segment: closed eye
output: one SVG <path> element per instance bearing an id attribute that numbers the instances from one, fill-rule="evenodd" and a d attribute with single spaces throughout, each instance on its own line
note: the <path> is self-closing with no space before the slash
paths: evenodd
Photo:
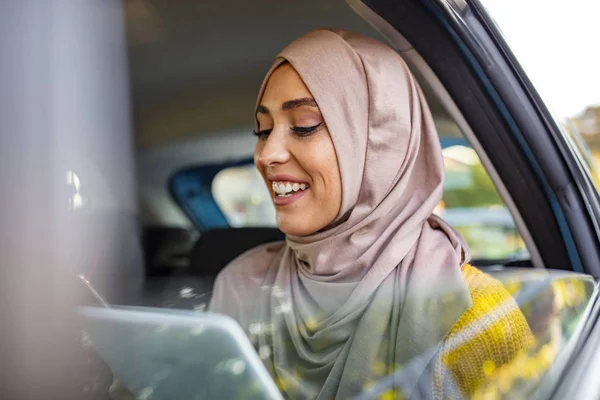
<path id="1" fill-rule="evenodd" d="M 271 133 L 272 129 L 265 129 L 267 130 L 253 131 L 253 134 L 259 138 L 264 138 L 267 136 Z"/>
<path id="2" fill-rule="evenodd" d="M 308 136 L 316 131 L 321 127 L 323 123 L 322 122 L 318 124 L 313 126 L 307 127 L 292 127 L 291 130 L 299 136 Z"/>
<path id="3" fill-rule="evenodd" d="M 301 137 L 305 137 L 310 135 L 318 130 L 323 124 L 323 122 L 316 125 L 308 127 L 291 127 L 292 132 Z M 253 134 L 259 138 L 264 139 L 272 132 L 272 129 L 264 129 L 266 130 L 253 131 Z"/>

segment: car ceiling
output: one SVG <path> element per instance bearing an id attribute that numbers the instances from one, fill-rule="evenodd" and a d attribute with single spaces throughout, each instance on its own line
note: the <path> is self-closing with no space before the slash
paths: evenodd
<path id="1" fill-rule="evenodd" d="M 317 27 L 340 27 L 382 39 L 378 33 L 364 21 L 342 0 L 310 0 L 281 2 L 262 0 L 247 1 L 239 0 L 184 1 L 159 0 L 127 0 L 126 14 L 129 49 L 130 74 L 137 146 L 143 148 L 153 147 L 197 135 L 251 128 L 255 97 L 263 77 L 279 50 L 295 38 Z M 429 100 L 434 114 L 442 108 Z"/>

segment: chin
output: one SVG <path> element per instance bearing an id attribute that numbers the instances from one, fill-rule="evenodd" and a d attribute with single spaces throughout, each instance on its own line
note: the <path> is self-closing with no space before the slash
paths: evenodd
<path id="1" fill-rule="evenodd" d="M 303 223 L 296 223 L 293 221 L 278 221 L 278 227 L 281 231 L 287 235 L 298 236 L 307 236 L 317 231 L 309 227 L 303 226 Z"/>

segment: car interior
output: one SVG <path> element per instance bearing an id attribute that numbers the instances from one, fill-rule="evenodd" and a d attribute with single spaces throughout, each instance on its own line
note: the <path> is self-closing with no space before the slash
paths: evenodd
<path id="1" fill-rule="evenodd" d="M 510 266 L 569 269 L 571 257 L 561 240 L 550 205 L 536 202 L 542 192 L 531 171 L 514 150 L 515 142 L 507 138 L 506 127 L 498 121 L 497 111 L 470 81 L 461 60 L 433 27 L 409 38 L 400 33 L 393 19 L 403 13 L 386 9 L 385 2 L 352 0 L 310 1 L 283 5 L 261 0 L 249 3 L 232 0 L 221 2 L 168 2 L 164 0 L 132 0 L 125 3 L 130 95 L 133 113 L 138 212 L 136 221 L 118 216 L 102 216 L 91 202 L 80 210 L 81 218 L 88 214 L 108 229 L 114 229 L 108 221 L 119 221 L 115 226 L 126 226 L 130 234 L 108 234 L 111 243 L 95 244 L 95 271 L 102 271 L 101 263 L 126 264 L 131 277 L 114 279 L 97 272 L 93 282 L 104 292 L 126 292 L 127 296 L 107 295 L 113 303 L 135 303 L 150 306 L 206 309 L 216 275 L 228 262 L 258 244 L 285 239 L 276 227 L 273 208 L 251 160 L 255 142 L 252 115 L 258 88 L 276 53 L 294 38 L 319 27 L 338 27 L 372 36 L 395 48 L 415 75 L 427 99 L 438 131 L 446 168 L 445 195 L 435 211 L 464 235 L 473 253 L 472 265 L 490 271 Z M 416 26 L 423 13 L 407 1 L 405 13 L 415 12 L 415 19 L 403 22 L 408 28 Z M 99 180 L 92 168 L 81 179 Z M 534 202 L 537 213 L 522 213 Z M 420 42 L 441 42 L 433 49 Z M 456 58 L 450 67 L 442 59 Z M 141 249 L 136 240 L 138 230 L 142 238 Z M 142 270 L 143 279 L 134 278 Z"/>
<path id="2" fill-rule="evenodd" d="M 126 18 L 131 94 L 133 107 L 137 173 L 145 278 L 142 301 L 144 305 L 202 309 L 206 306 L 216 274 L 230 261 L 245 251 L 259 244 L 284 239 L 284 235 L 275 226 L 271 216 L 235 222 L 231 204 L 219 204 L 219 198 L 240 197 L 234 187 L 251 184 L 263 186 L 255 177 L 240 184 L 239 175 L 252 169 L 252 156 L 254 145 L 252 114 L 256 93 L 265 73 L 279 50 L 296 37 L 318 27 L 338 27 L 366 34 L 386 42 L 398 51 L 419 81 L 432 111 L 444 152 L 448 176 L 453 176 L 452 166 L 456 165 L 456 180 L 447 178 L 449 189 L 471 184 L 462 156 L 467 148 L 477 164 L 482 166 L 497 199 L 494 207 L 456 207 L 441 211 L 441 215 L 451 222 L 471 224 L 474 240 L 487 230 L 498 237 L 487 248 L 498 247 L 498 243 L 517 242 L 511 254 L 497 255 L 491 250 L 474 253 L 474 265 L 491 270 L 512 263 L 524 266 L 544 267 L 544 263 L 524 221 L 505 185 L 467 121 L 438 77 L 412 45 L 392 26 L 362 2 L 340 0 L 321 2 L 315 0 L 282 5 L 267 1 L 169 2 L 162 0 L 136 0 L 126 2 Z M 222 182 L 223 189 L 215 194 L 215 182 Z M 493 230 L 510 231 L 510 235 L 500 235 Z M 251 203 L 253 198 L 242 196 L 242 202 Z"/>

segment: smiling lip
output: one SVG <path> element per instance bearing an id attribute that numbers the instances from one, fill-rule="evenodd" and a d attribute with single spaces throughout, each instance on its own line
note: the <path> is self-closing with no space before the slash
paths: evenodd
<path id="1" fill-rule="evenodd" d="M 267 179 L 271 182 L 275 181 L 282 182 L 286 182 L 303 183 L 308 184 L 308 182 L 304 181 L 298 179 L 288 175 L 279 174 L 277 175 L 267 175 Z"/>
<path id="2" fill-rule="evenodd" d="M 285 197 L 281 197 L 277 195 L 277 194 L 273 192 L 272 197 L 273 195 L 273 202 L 275 206 L 283 206 L 288 205 L 298 200 L 302 197 L 303 197 L 306 191 L 310 190 L 310 188 L 308 188 L 302 191 L 295 192 L 289 196 Z"/>
<path id="3" fill-rule="evenodd" d="M 292 192 L 290 196 L 285 197 L 281 197 L 276 193 L 271 190 L 273 202 L 275 206 L 285 206 L 290 204 L 298 200 L 303 197 L 306 191 L 310 190 L 310 186 L 304 190 L 300 190 L 296 192 Z M 277 182 L 290 182 L 302 184 L 303 183 L 308 185 L 308 182 L 298 179 L 292 176 L 281 174 L 275 175 L 268 175 L 267 178 L 270 182 L 276 181 Z"/>

